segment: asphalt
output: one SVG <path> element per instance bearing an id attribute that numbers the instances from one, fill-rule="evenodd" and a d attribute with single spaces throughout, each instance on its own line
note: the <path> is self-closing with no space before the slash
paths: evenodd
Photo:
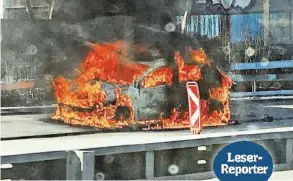
<path id="1" fill-rule="evenodd" d="M 232 115 L 232 119 L 238 119 L 236 120 L 246 121 L 259 120 L 264 118 L 266 114 L 277 119 L 293 119 L 293 99 L 276 100 L 272 100 L 269 99 L 265 100 L 243 100 L 231 101 L 231 107 L 230 105 Z"/>
<path id="2" fill-rule="evenodd" d="M 97 133 L 104 134 L 106 133 L 94 128 L 89 128 L 73 126 L 61 123 L 62 122 L 49 119 L 50 115 L 46 114 L 38 115 L 25 115 L 3 116 L 1 118 L 1 140 L 10 139 L 21 139 L 35 137 L 48 137 L 50 136 L 55 137 L 59 136 L 72 135 L 88 134 Z M 260 121 L 256 122 L 245 122 L 239 125 L 229 125 L 225 126 L 204 128 L 202 134 L 228 132 L 247 131 L 263 129 L 267 129 L 289 127 L 293 127 L 293 119 L 289 119 L 279 120 L 277 119 L 272 122 L 264 122 Z M 178 130 L 176 131 L 146 131 L 128 132 L 126 133 L 131 134 L 134 136 L 139 133 L 143 132 L 147 134 L 151 133 L 155 134 L 168 133 L 179 134 L 188 132 L 188 130 Z M 123 132 L 120 134 L 124 134 Z"/>
<path id="3" fill-rule="evenodd" d="M 242 100 L 232 101 L 231 104 L 232 119 L 235 119 L 244 123 L 240 125 L 223 126 L 219 127 L 205 128 L 202 134 L 218 132 L 226 132 L 246 130 L 251 130 L 268 128 L 291 127 L 293 126 L 293 100 L 289 99 L 290 100 L 270 100 L 252 101 Z M 21 115 L 1 115 L 1 139 L 12 139 L 38 137 L 61 136 L 70 135 L 89 134 L 101 132 L 104 132 L 95 128 L 75 126 L 64 124 L 62 122 L 50 119 L 51 114 L 25 114 Z M 262 122 L 262 120 L 265 116 L 266 114 L 274 118 L 274 122 Z M 175 134 L 179 131 L 170 131 Z M 185 132 L 188 130 L 184 130 L 180 132 Z M 145 132 L 151 132 L 150 130 Z M 163 130 L 158 132 L 164 132 Z"/>

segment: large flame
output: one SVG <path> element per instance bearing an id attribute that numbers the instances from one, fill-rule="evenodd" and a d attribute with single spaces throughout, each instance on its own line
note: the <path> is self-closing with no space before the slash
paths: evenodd
<path id="1" fill-rule="evenodd" d="M 191 52 L 192 60 L 196 63 L 201 65 L 202 64 L 210 65 L 210 61 L 209 61 L 208 57 L 202 49 L 198 50 L 194 50 L 190 48 L 189 51 Z"/>
<path id="2" fill-rule="evenodd" d="M 149 67 L 146 65 L 132 62 L 127 59 L 127 43 L 120 41 L 109 44 L 96 44 L 88 43 L 92 48 L 81 64 L 77 77 L 73 80 L 66 79 L 62 76 L 57 77 L 53 82 L 53 86 L 58 104 L 58 108 L 55 115 L 51 118 L 64 121 L 69 124 L 91 126 L 101 128 L 120 128 L 124 126 L 129 126 L 137 124 L 144 125 L 148 129 L 188 128 L 190 124 L 188 111 L 181 111 L 174 108 L 169 118 L 160 117 L 156 120 L 138 121 L 135 120 L 133 103 L 130 96 L 123 94 L 119 85 L 132 85 Z M 222 109 L 209 112 L 208 100 L 200 100 L 201 112 L 201 120 L 204 126 L 212 126 L 226 124 L 230 118 L 229 99 L 229 90 L 232 84 L 232 79 L 222 72 L 221 86 L 213 88 L 209 90 L 210 99 L 214 99 L 220 101 L 223 105 Z M 175 59 L 178 69 L 179 81 L 183 83 L 187 81 L 199 81 L 202 77 L 201 70 L 199 66 L 203 64 L 210 65 L 208 58 L 203 50 L 191 50 L 191 57 L 195 64 L 191 65 L 186 65 L 179 52 L 176 52 Z M 166 66 L 155 70 L 143 79 L 142 84 L 142 88 L 148 88 L 160 85 L 168 85 L 172 84 L 173 78 L 173 73 L 171 68 Z M 107 96 L 101 85 L 103 81 L 117 85 L 115 92 L 116 102 L 113 104 L 106 104 Z M 122 117 L 115 120 L 115 111 L 122 106 L 129 108 L 130 115 L 126 120 Z"/>
<path id="3" fill-rule="evenodd" d="M 142 82 L 142 86 L 143 88 L 147 88 L 154 87 L 158 85 L 168 85 L 172 84 L 173 76 L 172 69 L 168 67 L 163 67 L 161 68 L 157 68 L 159 69 L 155 70 L 147 76 L 146 76 Z"/>

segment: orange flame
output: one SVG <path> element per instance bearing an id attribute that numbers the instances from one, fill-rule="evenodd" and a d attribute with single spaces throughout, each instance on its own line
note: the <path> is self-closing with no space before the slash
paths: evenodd
<path id="1" fill-rule="evenodd" d="M 217 87 L 215 88 L 211 88 L 209 91 L 210 99 L 213 99 L 218 100 L 222 102 L 224 102 L 228 100 L 229 98 L 229 90 L 226 88 L 221 87 Z"/>
<path id="2" fill-rule="evenodd" d="M 210 62 L 207 55 L 206 54 L 202 49 L 198 50 L 194 50 L 190 49 L 192 58 L 193 61 L 198 64 L 201 65 L 203 64 L 210 65 Z"/>
<path id="3" fill-rule="evenodd" d="M 231 88 L 233 84 L 233 80 L 230 78 L 232 77 L 230 77 L 223 72 L 221 72 L 222 77 L 221 82 L 222 86 L 225 88 L 231 89 L 229 88 Z"/>
<path id="4" fill-rule="evenodd" d="M 167 67 L 162 67 L 155 70 L 147 76 L 145 78 L 142 82 L 142 86 L 143 88 L 147 88 L 154 87 L 158 85 L 168 85 L 172 84 L 172 80 L 173 76 L 171 68 Z"/>
<path id="5" fill-rule="evenodd" d="M 179 52 L 176 52 L 175 55 L 175 60 L 177 64 L 179 72 L 179 80 L 180 82 L 193 81 L 197 81 L 201 79 L 201 73 L 200 68 L 196 65 L 185 65 L 183 58 L 180 56 Z"/>
<path id="6" fill-rule="evenodd" d="M 95 104 L 104 103 L 106 99 L 106 94 L 102 89 L 102 87 L 101 82 L 96 81 L 93 86 L 89 83 L 79 84 L 75 84 L 71 81 L 66 80 L 64 77 L 60 76 L 55 79 L 53 86 L 54 86 L 55 94 L 58 103 L 61 104 L 69 105 L 77 107 L 86 108 L 94 106 Z"/>

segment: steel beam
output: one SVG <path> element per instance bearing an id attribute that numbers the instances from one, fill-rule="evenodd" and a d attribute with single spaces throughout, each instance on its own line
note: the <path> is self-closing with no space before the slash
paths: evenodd
<path id="1" fill-rule="evenodd" d="M 293 169 L 293 140 L 292 138 L 288 138 L 286 141 L 286 163 L 287 163 L 289 168 L 287 169 Z"/>
<path id="2" fill-rule="evenodd" d="M 93 151 L 69 151 L 68 153 L 66 165 L 66 179 L 69 180 L 94 180 L 95 157 Z"/>
<path id="3" fill-rule="evenodd" d="M 146 171 L 145 175 L 147 180 L 151 180 L 154 179 L 154 163 L 155 165 L 154 161 L 155 163 L 154 158 L 154 152 L 152 151 L 147 151 L 145 157 L 146 161 L 145 159 L 146 166 L 145 164 L 146 170 Z"/>

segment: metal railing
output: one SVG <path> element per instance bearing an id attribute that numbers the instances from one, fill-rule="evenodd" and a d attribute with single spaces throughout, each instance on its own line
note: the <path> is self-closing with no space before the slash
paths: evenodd
<path id="1" fill-rule="evenodd" d="M 245 140 L 256 141 L 282 139 L 286 139 L 286 163 L 282 163 L 274 165 L 275 172 L 276 171 L 293 169 L 293 127 L 282 127 L 284 128 L 264 129 L 260 130 L 244 131 L 220 133 L 212 133 L 195 136 L 190 134 L 175 136 L 165 136 L 155 135 L 156 139 L 152 139 L 148 136 L 142 136 L 138 139 L 121 139 L 121 135 L 104 138 L 99 139 L 100 135 L 90 138 L 96 140 L 91 142 L 89 138 L 83 137 L 63 139 L 62 147 L 60 147 L 60 138 L 43 139 L 34 139 L 5 141 L 2 143 L 1 158 L 2 164 L 26 163 L 30 162 L 63 159 L 67 159 L 66 168 L 66 178 L 69 180 L 77 179 L 88 180 L 93 180 L 95 173 L 95 163 L 95 156 L 116 154 L 142 152 L 146 153 L 145 154 L 145 168 L 145 179 L 180 179 L 184 178 L 201 179 L 214 177 L 213 172 L 198 173 L 186 175 L 178 175 L 163 177 L 155 177 L 154 169 L 156 162 L 154 156 L 157 151 L 164 150 L 191 148 L 196 148 L 200 152 L 205 146 L 231 143 L 237 141 Z M 15 144 L 27 145 L 25 149 L 19 149 Z M 79 146 L 76 145 L 77 142 L 86 143 Z M 207 162 L 213 161 L 202 158 Z M 43 145 L 35 146 L 41 143 Z M 120 136 L 120 140 L 116 139 Z"/>
<path id="2" fill-rule="evenodd" d="M 230 76 L 232 77 L 232 79 L 236 82 L 251 82 L 253 83 L 252 90 L 251 92 L 235 92 L 231 93 L 231 98 L 244 97 L 266 96 L 284 96 L 293 95 L 293 90 L 279 90 L 257 91 L 256 88 L 256 82 L 260 81 L 267 82 L 278 82 L 289 81 L 293 82 L 293 75 L 291 74 L 272 74 L 252 75 L 234 74 Z M 236 63 L 231 65 L 231 71 L 255 70 L 281 69 L 288 68 L 293 68 L 293 60 L 287 60 L 283 61 L 271 61 L 265 62 L 243 63 Z"/>

